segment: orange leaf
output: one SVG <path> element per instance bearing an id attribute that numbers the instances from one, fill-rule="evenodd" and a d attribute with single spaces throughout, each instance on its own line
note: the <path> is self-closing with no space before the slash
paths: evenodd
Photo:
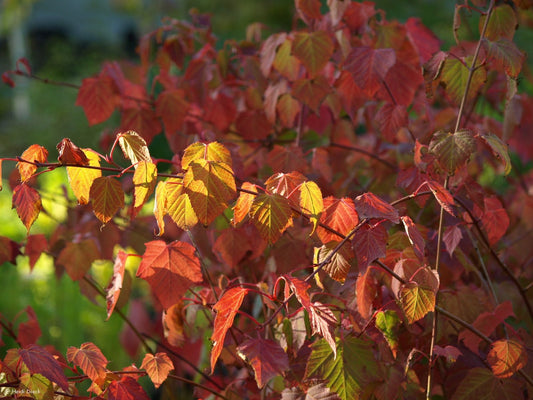
<path id="1" fill-rule="evenodd" d="M 333 253 L 331 260 L 323 266 L 323 270 L 333 279 L 343 283 L 350 269 L 355 263 L 355 256 L 353 251 L 350 246 L 345 243 L 337 252 Z M 322 247 L 314 249 L 317 251 L 316 263 L 321 264 L 327 259 L 339 243 L 333 241 L 323 245 Z"/>
<path id="2" fill-rule="evenodd" d="M 154 163 L 141 160 L 138 165 L 133 177 L 134 191 L 134 210 L 136 212 L 142 207 L 154 190 L 157 180 L 157 169 Z"/>
<path id="3" fill-rule="evenodd" d="M 211 372 L 213 373 L 216 363 L 222 350 L 227 332 L 232 326 L 235 316 L 249 290 L 241 287 L 233 287 L 226 291 L 213 308 L 216 313 L 211 341 L 213 341 L 213 347 L 211 351 L 210 364 L 211 362 Z"/>
<path id="4" fill-rule="evenodd" d="M 47 161 L 48 151 L 43 147 L 37 144 L 33 144 L 27 149 L 22 153 L 21 158 L 27 161 L 40 163 L 44 163 Z M 17 163 L 21 181 L 24 182 L 30 178 L 35 172 L 37 170 L 37 166 L 23 161 Z"/>
<path id="5" fill-rule="evenodd" d="M 228 164 L 231 168 L 232 162 L 231 155 L 228 149 L 218 142 L 204 143 L 197 142 L 188 146 L 185 150 L 181 161 L 182 169 L 187 170 L 192 162 L 200 160 L 219 162 Z"/>
<path id="6" fill-rule="evenodd" d="M 97 169 L 77 167 L 67 167 L 67 173 L 70 185 L 75 195 L 78 200 L 79 204 L 87 204 L 90 197 L 90 189 L 94 180 L 102 175 L 101 170 Z M 89 149 L 82 149 L 89 161 L 88 166 L 98 167 L 100 166 L 99 157 L 97 153 Z"/>
<path id="7" fill-rule="evenodd" d="M 274 243 L 281 235 L 287 227 L 291 225 L 292 221 L 290 204 L 287 199 L 277 194 L 259 194 L 253 201 L 250 211 L 250 216 L 254 224 L 258 229 L 262 237 L 270 243 Z"/>
<path id="8" fill-rule="evenodd" d="M 99 257 L 99 251 L 94 240 L 92 239 L 86 239 L 80 242 L 68 242 L 66 246 L 62 249 L 57 258 L 56 263 L 65 267 L 67 273 L 72 280 L 76 281 L 82 279 L 86 272 L 89 271 L 93 261 Z"/>
<path id="9" fill-rule="evenodd" d="M 354 206 L 353 200 L 346 198 L 338 199 L 330 196 L 323 199 L 324 209 L 319 219 L 320 223 L 338 232 L 343 235 L 347 235 L 359 222 L 358 216 Z M 317 229 L 317 234 L 320 240 L 325 244 L 331 241 L 338 241 L 344 238 L 320 226 Z"/>
<path id="10" fill-rule="evenodd" d="M 305 176 L 298 172 L 294 171 L 289 173 L 276 173 L 268 178 L 265 183 L 265 187 L 267 192 L 280 195 L 288 199 L 290 204 L 295 208 L 299 207 L 299 200 L 300 187 L 307 179 Z"/>
<path id="11" fill-rule="evenodd" d="M 225 229 L 216 240 L 213 246 L 213 250 L 218 257 L 230 267 L 235 268 L 238 264 L 245 256 L 249 252 L 253 250 L 247 236 L 247 232 L 242 228 L 236 228 L 230 227 Z"/>
<path id="12" fill-rule="evenodd" d="M 373 302 L 377 294 L 378 286 L 371 266 L 369 269 L 368 267 L 363 275 L 359 274 L 356 281 L 356 293 L 357 309 L 361 315 L 364 319 L 368 319 L 372 316 Z"/>
<path id="13" fill-rule="evenodd" d="M 156 115 L 161 118 L 167 135 L 173 135 L 181 129 L 190 105 L 185 99 L 185 92 L 180 89 L 174 89 L 172 90 L 166 90 L 159 94 L 156 101 Z"/>
<path id="14" fill-rule="evenodd" d="M 317 114 L 320 106 L 331 90 L 330 86 L 325 77 L 320 75 L 314 79 L 301 79 L 294 82 L 292 94 L 295 98 L 308 106 Z"/>
<path id="15" fill-rule="evenodd" d="M 12 200 L 12 207 L 15 208 L 19 217 L 25 226 L 29 233 L 30 228 L 37 218 L 42 208 L 41 198 L 38 192 L 33 188 L 24 183 L 22 183 L 14 188 Z"/>
<path id="16" fill-rule="evenodd" d="M 487 360 L 495 376 L 500 379 L 511 377 L 515 373 L 524 367 L 527 363 L 528 356 L 526 350 L 522 344 L 514 340 L 499 340 L 492 343 L 491 348 L 487 356 Z"/>
<path id="17" fill-rule="evenodd" d="M 146 250 L 142 257 L 142 260 L 137 272 L 137 277 L 141 278 L 147 281 L 152 289 L 152 291 L 165 309 L 167 309 L 180 301 L 182 297 L 191 286 L 196 283 L 201 283 L 203 279 L 201 273 L 200 262 L 195 254 L 195 248 L 186 242 L 175 241 L 167 245 L 164 241 L 157 240 L 146 243 Z"/>
<path id="18" fill-rule="evenodd" d="M 164 217 L 166 213 L 166 186 L 167 182 L 161 181 L 157 184 L 155 191 L 154 214 L 157 224 L 159 229 L 158 236 L 161 236 L 164 232 Z"/>
<path id="19" fill-rule="evenodd" d="M 128 254 L 121 250 L 119 250 L 115 260 L 113 270 L 113 274 L 109 283 L 106 289 L 107 316 L 107 320 L 109 319 L 112 313 L 119 298 L 121 291 L 123 283 L 125 270 L 125 266 Z"/>
<path id="20" fill-rule="evenodd" d="M 152 162 L 150 155 L 146 142 L 137 132 L 131 130 L 126 132 L 119 135 L 118 141 L 121 148 L 123 152 L 125 158 L 130 160 L 132 164 L 136 169 L 140 161 Z"/>
<path id="21" fill-rule="evenodd" d="M 73 347 L 69 347 L 67 351 L 67 357 L 68 361 L 80 367 L 85 374 L 93 381 L 104 380 L 107 372 L 106 364 L 107 366 L 108 361 L 99 348 L 94 344 L 90 342 L 86 342 L 81 345 L 80 348 Z"/>
<path id="22" fill-rule="evenodd" d="M 154 355 L 152 354 L 146 354 L 141 364 L 141 368 L 146 370 L 155 387 L 158 388 L 166 379 L 170 371 L 174 370 L 174 366 L 172 362 L 166 353 L 159 352 Z"/>
<path id="23" fill-rule="evenodd" d="M 121 185 L 119 181 L 111 177 L 99 177 L 94 180 L 90 190 L 90 198 L 92 201 L 93 211 L 97 218 L 105 224 L 111 219 L 118 210 L 124 207 L 124 193 Z"/>

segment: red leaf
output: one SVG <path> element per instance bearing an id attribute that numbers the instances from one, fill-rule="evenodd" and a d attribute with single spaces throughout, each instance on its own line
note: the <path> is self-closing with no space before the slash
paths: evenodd
<path id="1" fill-rule="evenodd" d="M 126 109 L 122 112 L 121 125 L 121 130 L 127 131 L 132 130 L 139 133 L 140 136 L 149 144 L 154 137 L 161 132 L 161 125 L 155 113 L 151 108 L 145 107 L 131 107 Z"/>
<path id="2" fill-rule="evenodd" d="M 308 18 L 312 19 L 316 19 L 321 18 L 321 14 L 320 9 L 321 5 L 319 0 L 296 0 L 295 3 L 297 11 L 301 14 L 303 19 L 307 21 Z"/>
<path id="3" fill-rule="evenodd" d="M 355 234 L 352 240 L 352 244 L 357 257 L 359 270 L 364 271 L 368 265 L 370 265 L 375 259 L 386 256 L 386 244 L 388 236 L 387 232 L 383 224 L 379 223 L 374 225 L 366 224 L 359 229 Z"/>
<path id="4" fill-rule="evenodd" d="M 167 245 L 164 241 L 157 240 L 146 243 L 146 250 L 143 256 L 137 272 L 137 276 L 147 281 L 151 287 L 153 292 L 164 308 L 167 309 L 180 301 L 187 290 L 194 284 L 201 283 L 203 279 L 201 272 L 200 262 L 195 254 L 195 248 L 186 242 L 175 241 Z"/>
<path id="5" fill-rule="evenodd" d="M 89 270 L 94 260 L 98 259 L 99 255 L 98 247 L 93 239 L 86 239 L 80 242 L 68 242 L 66 246 L 61 251 L 56 259 L 56 263 L 65 267 L 67 273 L 72 280 L 76 281 L 82 279 Z"/>
<path id="6" fill-rule="evenodd" d="M 313 79 L 302 79 L 295 81 L 292 90 L 292 95 L 297 99 L 311 108 L 317 114 L 320 106 L 331 90 L 329 84 L 324 76 L 320 75 Z"/>
<path id="7" fill-rule="evenodd" d="M 214 305 L 213 309 L 216 313 L 213 330 L 213 333 L 211 337 L 213 344 L 210 361 L 211 365 L 211 371 L 213 374 L 216 363 L 224 345 L 226 334 L 231 327 L 236 314 L 242 303 L 246 294 L 248 293 L 248 289 L 240 287 L 233 287 L 225 292 L 218 302 Z"/>
<path id="8" fill-rule="evenodd" d="M 298 300 L 307 311 L 310 311 L 311 305 L 310 297 L 308 291 L 310 287 L 310 284 L 298 278 L 293 277 L 289 275 L 283 275 L 282 277 L 290 288 Z M 289 298 L 288 297 L 288 291 L 286 287 L 286 292 L 285 299 Z"/>
<path id="9" fill-rule="evenodd" d="M 237 131 L 246 139 L 265 139 L 272 131 L 272 126 L 262 110 L 249 110 L 239 113 L 235 122 Z"/>
<path id="10" fill-rule="evenodd" d="M 119 298 L 122 287 L 124 276 L 125 269 L 125 265 L 128 255 L 128 254 L 121 250 L 119 250 L 114 263 L 113 271 L 113 275 L 106 289 L 107 318 L 108 321 L 112 313 Z"/>
<path id="11" fill-rule="evenodd" d="M 150 400 L 150 399 L 142 387 L 135 379 L 130 376 L 125 376 L 118 381 L 112 381 L 107 390 L 108 396 L 108 400 Z"/>
<path id="12" fill-rule="evenodd" d="M 347 57 L 346 62 L 345 69 L 350 72 L 359 88 L 363 90 L 366 95 L 370 97 L 374 96 L 379 89 L 383 86 L 383 82 L 389 70 L 396 62 L 396 56 L 393 49 L 373 49 L 369 47 L 363 46 L 354 48 Z"/>
<path id="13" fill-rule="evenodd" d="M 80 148 L 73 144 L 71 140 L 65 137 L 57 146 L 59 153 L 58 160 L 63 164 L 71 164 L 82 165 L 84 166 L 89 164 L 89 160 L 85 154 Z"/>
<path id="14" fill-rule="evenodd" d="M 230 227 L 225 229 L 216 240 L 213 246 L 213 250 L 222 261 L 232 268 L 235 268 L 247 253 L 252 251 L 252 248 L 247 238 L 247 232 L 243 229 L 235 229 Z"/>
<path id="15" fill-rule="evenodd" d="M 446 247 L 446 249 L 451 256 L 458 245 L 462 238 L 462 232 L 459 226 L 455 225 L 453 226 L 446 227 L 443 236 L 443 241 Z"/>
<path id="16" fill-rule="evenodd" d="M 385 103 L 379 110 L 375 116 L 375 120 L 379 125 L 381 133 L 387 138 L 392 141 L 396 141 L 396 136 L 400 128 L 407 126 L 408 120 L 406 107 L 402 105 L 397 105 L 393 103 Z"/>
<path id="17" fill-rule="evenodd" d="M 421 70 L 405 63 L 397 61 L 388 71 L 379 92 L 379 97 L 384 100 L 391 101 L 395 104 L 400 105 L 407 106 L 411 104 L 414 98 L 417 89 L 424 81 Z"/>
<path id="18" fill-rule="evenodd" d="M 399 224 L 399 219 L 398 210 L 372 193 L 370 191 L 355 198 L 354 204 L 360 219 L 367 218 L 384 218 L 389 220 L 396 224 Z"/>
<path id="19" fill-rule="evenodd" d="M 441 356 L 446 358 L 447 362 L 454 362 L 456 361 L 458 357 L 462 355 L 462 352 L 457 348 L 453 346 L 448 345 L 443 348 L 437 345 L 435 346 L 434 347 L 434 354 L 438 356 Z"/>
<path id="20" fill-rule="evenodd" d="M 237 110 L 232 99 L 223 94 L 219 94 L 214 100 L 210 99 L 206 102 L 205 107 L 206 112 L 205 119 L 210 122 L 221 132 L 225 132 L 229 126 L 235 119 L 237 114 Z"/>
<path id="21" fill-rule="evenodd" d="M 257 384 L 260 389 L 271 379 L 276 376 L 282 374 L 285 370 L 289 369 L 289 360 L 287 355 L 279 343 L 272 340 L 260 339 L 251 339 L 244 342 L 237 347 L 238 354 L 248 362 L 252 367 L 254 371 Z"/>
<path id="22" fill-rule="evenodd" d="M 454 201 L 453 197 L 447 189 L 439 183 L 435 181 L 428 181 L 427 184 L 430 189 L 438 202 L 444 210 L 446 210 L 450 215 L 455 216 L 453 209 Z"/>
<path id="23" fill-rule="evenodd" d="M 157 388 L 167 379 L 169 372 L 173 370 L 174 366 L 172 362 L 166 353 L 159 352 L 154 355 L 152 354 L 146 354 L 142 362 L 141 368 L 146 370 L 155 387 Z"/>
<path id="24" fill-rule="evenodd" d="M 308 179 L 305 176 L 298 172 L 283 173 L 279 172 L 271 176 L 266 180 L 265 185 L 267 192 L 285 197 L 294 208 L 299 208 L 299 192 L 298 187 Z"/>
<path id="25" fill-rule="evenodd" d="M 23 347 L 33 344 L 40 338 L 42 333 L 38 322 L 36 314 L 31 306 L 27 306 L 25 310 L 24 310 L 28 317 L 28 321 L 20 323 L 18 329 L 17 342 Z"/>
<path id="26" fill-rule="evenodd" d="M 358 214 L 355 209 L 354 202 L 349 198 L 344 198 L 338 199 L 330 196 L 323 199 L 324 209 L 320 217 L 319 222 L 324 225 L 340 233 L 345 236 L 357 225 L 359 221 Z M 316 231 L 320 240 L 325 244 L 331 241 L 341 241 L 343 238 L 336 234 L 327 230 L 319 225 Z"/>
<path id="27" fill-rule="evenodd" d="M 425 242 L 420 232 L 412 220 L 409 216 L 402 216 L 401 219 L 410 242 L 412 245 L 416 256 L 422 261 L 424 257 Z"/>
<path id="28" fill-rule="evenodd" d="M 21 359 L 32 374 L 40 374 L 58 385 L 63 391 L 69 391 L 69 384 L 60 364 L 51 354 L 41 347 L 35 344 L 31 344 L 18 351 Z"/>
<path id="29" fill-rule="evenodd" d="M 474 214 L 476 217 L 481 219 L 481 224 L 488 237 L 489 243 L 494 246 L 503 236 L 509 227 L 510 221 L 507 212 L 503 207 L 499 199 L 494 196 L 492 196 L 484 199 L 484 211 L 482 214 L 476 206 L 474 209 Z"/>
<path id="30" fill-rule="evenodd" d="M 112 78 L 108 76 L 102 75 L 101 76 L 88 78 L 83 79 L 82 84 L 77 96 L 75 105 L 83 107 L 85 114 L 90 125 L 93 125 L 107 120 L 113 112 L 119 101 L 117 90 Z"/>
<path id="31" fill-rule="evenodd" d="M 161 118 L 164 126 L 166 135 L 173 135 L 181 130 L 184 121 L 190 105 L 185 98 L 185 92 L 180 89 L 175 89 L 171 90 L 167 90 L 159 94 L 156 101 L 156 113 L 157 117 Z"/>
<path id="32" fill-rule="evenodd" d="M 363 275 L 359 274 L 356 281 L 356 294 L 357 308 L 359 312 L 364 319 L 369 319 L 372 315 L 373 309 L 372 304 L 377 294 L 378 287 L 377 282 L 372 271 L 372 268 L 367 268 Z"/>
<path id="33" fill-rule="evenodd" d="M 6 84 L 12 88 L 16 87 L 15 86 L 15 83 L 11 77 L 10 76 L 8 71 L 2 73 L 2 81 Z"/>
<path id="34" fill-rule="evenodd" d="M 414 45 L 419 55 L 420 63 L 423 64 L 427 62 L 432 56 L 434 54 L 440 50 L 440 41 L 431 30 L 424 26 L 419 18 L 409 17 L 405 24 L 407 31 L 407 35 L 409 39 Z"/>
<path id="35" fill-rule="evenodd" d="M 16 186 L 13 192 L 12 203 L 12 207 L 15 208 L 19 217 L 25 226 L 28 232 L 38 216 L 42 207 L 41 198 L 39 194 L 36 190 L 24 183 L 20 184 L 21 185 Z"/>
<path id="36" fill-rule="evenodd" d="M 4 236 L 0 236 L 0 265 L 6 262 L 9 262 L 16 265 L 16 257 L 20 254 L 19 244 L 14 241 Z"/>
<path id="37" fill-rule="evenodd" d="M 48 248 L 48 243 L 46 237 L 42 234 L 37 234 L 28 236 L 24 252 L 29 258 L 30 271 L 32 270 L 43 252 L 45 252 Z"/>
<path id="38" fill-rule="evenodd" d="M 97 381 L 105 379 L 107 371 L 106 367 L 108 363 L 108 361 L 99 348 L 94 344 L 90 342 L 86 342 L 81 345 L 80 348 L 70 346 L 67 351 L 67 357 L 68 361 L 81 368 L 84 373 L 93 381 Z"/>
<path id="39" fill-rule="evenodd" d="M 330 346 L 336 358 L 336 346 L 334 333 L 337 323 L 337 319 L 331 310 L 325 305 L 319 302 L 313 302 L 309 311 L 312 330 L 312 334 L 318 334 L 324 338 Z"/>

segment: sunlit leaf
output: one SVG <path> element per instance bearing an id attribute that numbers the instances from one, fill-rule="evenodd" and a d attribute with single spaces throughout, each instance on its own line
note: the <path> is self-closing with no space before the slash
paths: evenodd
<path id="1" fill-rule="evenodd" d="M 65 269 L 70 278 L 75 281 L 82 279 L 89 270 L 92 264 L 99 256 L 99 251 L 94 239 L 89 238 L 78 242 L 68 242 L 64 248 L 62 249 L 57 258 L 56 263 L 65 267 Z"/>
<path id="2" fill-rule="evenodd" d="M 232 167 L 232 159 L 229 150 L 224 146 L 218 142 L 204 143 L 197 142 L 188 146 L 185 150 L 181 161 L 182 169 L 187 170 L 192 162 L 200 160 L 225 163 Z"/>
<path id="3" fill-rule="evenodd" d="M 335 316 L 329 307 L 319 302 L 313 302 L 309 310 L 309 317 L 313 335 L 317 334 L 324 338 L 331 348 L 332 352 L 335 358 L 337 350 L 335 340 L 335 330 L 338 323 Z"/>
<path id="4" fill-rule="evenodd" d="M 313 225 L 312 235 L 317 227 L 318 219 L 324 208 L 322 194 L 320 189 L 317 184 L 311 181 L 307 181 L 300 185 L 300 207 L 304 213 L 310 217 L 310 220 Z"/>
<path id="5" fill-rule="evenodd" d="M 487 361 L 496 377 L 501 379 L 509 377 L 524 367 L 527 363 L 528 356 L 525 348 L 522 344 L 515 340 L 504 340 L 506 339 L 493 342 L 491 346 L 491 349 L 487 355 Z"/>
<path id="6" fill-rule="evenodd" d="M 165 192 L 166 199 L 165 203 L 167 212 L 174 222 L 183 230 L 189 230 L 198 223 L 198 218 L 193 208 L 188 194 L 184 192 L 183 185 L 180 179 L 171 178 L 166 183 L 166 194 Z"/>
<path id="7" fill-rule="evenodd" d="M 24 183 L 16 186 L 13 191 L 12 202 L 12 207 L 15 208 L 20 219 L 26 228 L 28 233 L 38 216 L 42 208 L 41 198 L 39 194 L 35 189 Z"/>
<path id="8" fill-rule="evenodd" d="M 159 352 L 155 354 L 146 354 L 141 364 L 141 368 L 146 370 L 155 387 L 157 388 L 167 379 L 168 375 L 174 368 L 174 366 L 171 360 L 166 353 Z"/>
<path id="9" fill-rule="evenodd" d="M 323 201 L 324 209 L 319 219 L 320 223 L 336 231 L 345 236 L 356 226 L 359 221 L 358 215 L 355 209 L 353 200 L 349 198 L 344 198 L 338 199 L 328 195 Z M 319 238 L 324 244 L 333 241 L 338 241 L 344 238 L 320 226 L 317 229 L 317 234 Z"/>
<path id="10" fill-rule="evenodd" d="M 89 165 L 89 160 L 83 150 L 78 147 L 68 138 L 63 138 L 57 147 L 59 154 L 58 159 L 62 164 L 66 164 Z"/>
<path id="11" fill-rule="evenodd" d="M 408 282 L 400 289 L 400 301 L 404 312 L 409 323 L 411 324 L 423 318 L 428 313 L 434 310 L 435 306 L 436 296 L 434 289 L 422 286 L 415 282 Z"/>
<path id="12" fill-rule="evenodd" d="M 420 260 L 424 259 L 425 242 L 420 232 L 412 220 L 409 216 L 402 216 L 401 219 L 410 242 L 413 247 L 414 251 L 416 255 Z"/>
<path id="13" fill-rule="evenodd" d="M 70 185 L 80 205 L 89 203 L 90 193 L 90 189 L 94 180 L 102 176 L 101 170 L 97 168 L 67 167 L 67 173 Z M 82 149 L 89 161 L 88 165 L 92 167 L 99 167 L 100 165 L 98 154 L 89 149 Z"/>
<path id="14" fill-rule="evenodd" d="M 291 210 L 288 199 L 277 194 L 268 194 L 264 193 L 256 196 L 253 201 L 250 210 L 250 216 L 252 221 L 257 228 L 262 237 L 270 243 L 276 242 L 288 226 L 292 223 Z"/>
<path id="15" fill-rule="evenodd" d="M 289 173 L 284 173 L 280 172 L 271 176 L 265 181 L 265 185 L 267 192 L 280 195 L 288 199 L 291 205 L 296 208 L 300 206 L 300 189 L 302 184 L 307 181 L 307 178 L 299 172 L 294 171 Z"/>
<path id="16" fill-rule="evenodd" d="M 260 339 L 250 339 L 240 344 L 237 348 L 238 354 L 252 366 L 257 384 L 260 389 L 274 377 L 281 374 L 289 368 L 289 358 L 278 342 L 272 340 Z"/>
<path id="17" fill-rule="evenodd" d="M 80 348 L 73 347 L 69 347 L 67 351 L 67 357 L 68 361 L 81 368 L 84 373 L 93 381 L 104 379 L 107 372 L 107 367 L 108 361 L 99 348 L 94 344 L 90 342 L 86 342 L 81 345 Z"/>
<path id="18" fill-rule="evenodd" d="M 123 283 L 125 270 L 125 264 L 128 256 L 129 255 L 120 249 L 114 261 L 113 274 L 109 283 L 106 289 L 106 300 L 107 316 L 107 320 L 109 319 L 116 305 L 120 295 Z"/>
<path id="19" fill-rule="evenodd" d="M 332 252 L 335 249 L 339 242 L 329 242 L 317 249 L 317 263 L 322 264 L 327 258 L 331 256 L 331 260 L 323 266 L 323 270 L 330 275 L 331 278 L 341 282 L 344 282 L 350 269 L 355 263 L 355 255 L 350 245 L 346 243 L 335 253 Z"/>
<path id="20" fill-rule="evenodd" d="M 244 182 L 240 187 L 244 190 L 241 191 L 234 207 L 233 206 L 234 216 L 232 222 L 234 226 L 235 226 L 242 222 L 248 215 L 251 208 L 253 202 L 256 196 L 248 192 L 258 193 L 254 184 L 248 182 Z"/>
<path id="21" fill-rule="evenodd" d="M 39 163 L 46 163 L 48 155 L 48 151 L 42 146 L 35 144 L 33 144 L 24 151 L 21 156 L 22 159 L 29 162 L 18 161 L 17 166 L 19 172 L 21 181 L 24 182 L 30 178 L 36 171 L 38 167 L 32 163 L 34 162 Z"/>
<path id="22" fill-rule="evenodd" d="M 154 190 L 157 182 L 157 168 L 152 162 L 140 161 L 135 172 L 133 177 L 134 191 L 134 209 L 137 210 L 141 208 L 145 203 Z"/>
<path id="23" fill-rule="evenodd" d="M 146 141 L 136 131 L 131 130 L 126 132 L 119 135 L 118 141 L 121 148 L 125 157 L 130 160 L 132 164 L 137 168 L 140 161 L 151 162 L 151 158 Z"/>
<path id="24" fill-rule="evenodd" d="M 69 387 L 67 379 L 60 364 L 50 353 L 40 346 L 31 343 L 30 345 L 18 350 L 21 359 L 32 374 L 40 374 L 56 384 L 65 391 L 69 391 Z"/>
<path id="25" fill-rule="evenodd" d="M 480 138 L 489 146 L 493 153 L 500 161 L 504 167 L 504 174 L 507 175 L 511 172 L 512 166 L 507 145 L 497 136 L 491 133 L 480 135 Z"/>
<path id="26" fill-rule="evenodd" d="M 166 189 L 166 181 L 160 181 L 157 185 L 155 191 L 154 212 L 154 216 L 157 223 L 158 229 L 159 229 L 158 236 L 161 236 L 164 232 L 165 223 L 164 218 L 166 214 L 166 206 L 167 208 L 166 202 L 167 198 Z"/>
<path id="27" fill-rule="evenodd" d="M 114 216 L 116 212 L 124 207 L 124 194 L 121 183 L 116 179 L 112 177 L 98 177 L 93 182 L 91 186 L 89 196 L 91 200 L 94 213 L 98 219 L 105 224 Z"/>
<path id="28" fill-rule="evenodd" d="M 281 400 L 340 400 L 340 397 L 336 394 L 330 391 L 330 389 L 323 383 L 322 383 L 312 386 L 305 392 L 300 388 L 296 387 L 284 389 L 281 394 Z"/>
<path id="29" fill-rule="evenodd" d="M 331 57 L 333 53 L 334 49 L 333 43 L 329 35 L 324 31 L 316 31 L 312 32 L 299 32 L 295 35 L 292 48 L 293 53 L 302 63 L 305 66 L 311 77 L 315 77 L 324 67 Z"/>
<path id="30" fill-rule="evenodd" d="M 475 140 L 471 131 L 467 130 L 461 130 L 454 133 L 439 131 L 435 133 L 429 145 L 429 151 L 436 156 L 441 166 L 452 176 L 458 169 L 466 163 L 475 150 Z"/>
<path id="31" fill-rule="evenodd" d="M 311 287 L 309 283 L 305 281 L 298 278 L 287 275 L 283 275 L 283 279 L 286 281 L 290 288 L 290 289 L 302 306 L 309 312 L 312 306 L 312 305 L 308 291 L 310 287 Z"/>
<path id="32" fill-rule="evenodd" d="M 222 350 L 227 332 L 232 326 L 235 316 L 248 292 L 248 289 L 240 287 L 233 287 L 225 292 L 219 300 L 213 307 L 213 309 L 216 313 L 212 336 L 213 346 L 210 359 L 211 369 L 212 373 Z"/>
<path id="33" fill-rule="evenodd" d="M 184 302 L 181 301 L 175 304 L 168 309 L 163 311 L 162 324 L 163 324 L 164 336 L 168 343 L 176 347 L 181 347 L 183 344 L 186 337 L 185 332 L 186 322 L 184 312 Z"/>

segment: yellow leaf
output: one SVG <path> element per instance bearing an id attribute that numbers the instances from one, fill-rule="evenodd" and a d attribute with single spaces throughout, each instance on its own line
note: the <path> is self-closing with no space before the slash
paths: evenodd
<path id="1" fill-rule="evenodd" d="M 119 181 L 111 177 L 100 177 L 95 179 L 90 190 L 90 198 L 92 202 L 94 213 L 101 222 L 107 223 L 114 215 L 118 210 L 124 207 L 124 193 L 121 185 Z"/>
<path id="2" fill-rule="evenodd" d="M 157 170 L 154 163 L 145 161 L 140 161 L 135 172 L 133 177 L 134 189 L 134 208 L 136 211 L 141 208 L 148 198 L 153 193 L 157 180 Z"/>
<path id="3" fill-rule="evenodd" d="M 167 180 L 166 191 L 166 211 L 175 223 L 183 230 L 188 230 L 198 223 L 198 219 L 194 210 L 192 207 L 191 202 L 187 193 L 184 193 L 184 188 L 180 179 L 173 179 L 168 181 Z"/>
<path id="4" fill-rule="evenodd" d="M 186 148 L 182 160 L 182 169 L 187 170 L 190 164 L 195 161 L 200 160 L 212 161 L 225 163 L 232 167 L 232 161 L 230 153 L 226 147 L 217 142 L 208 143 L 208 144 L 196 142 Z"/>
<path id="5" fill-rule="evenodd" d="M 81 204 L 88 204 L 90 189 L 93 182 L 96 178 L 101 177 L 101 170 L 81 167 L 66 167 L 70 185 L 80 205 Z M 97 153 L 89 149 L 82 149 L 89 160 L 88 166 L 96 167 L 100 167 L 99 157 Z"/>
<path id="6" fill-rule="evenodd" d="M 241 188 L 246 191 L 241 191 L 239 196 L 233 209 L 234 215 L 232 222 L 234 226 L 238 225 L 241 222 L 248 216 L 251 207 L 254 199 L 255 195 L 246 192 L 252 192 L 257 193 L 257 190 L 254 184 L 248 182 L 244 182 L 241 186 Z"/>
<path id="7" fill-rule="evenodd" d="M 410 324 L 411 324 L 423 318 L 429 312 L 434 311 L 436 299 L 436 294 L 434 289 L 419 285 L 415 282 L 408 282 L 401 288 L 400 295 L 400 302 L 407 319 Z"/>
<path id="8" fill-rule="evenodd" d="M 288 200 L 284 197 L 277 194 L 268 194 L 264 193 L 255 197 L 250 210 L 250 214 L 252 221 L 259 231 L 262 237 L 270 243 L 276 242 L 286 228 L 290 226 L 292 222 L 290 205 Z"/>
<path id="9" fill-rule="evenodd" d="M 310 235 L 311 236 L 314 232 L 317 226 L 319 217 L 322 212 L 324 207 L 322 194 L 320 189 L 316 183 L 311 181 L 307 181 L 300 185 L 300 207 L 303 213 L 309 216 L 310 220 L 313 225 L 313 229 Z"/>
<path id="10" fill-rule="evenodd" d="M 137 168 L 137 164 L 141 161 L 151 162 L 151 157 L 145 140 L 133 130 L 131 130 L 124 133 L 120 134 L 119 139 L 119 144 L 122 150 L 125 157 L 130 160 L 132 164 Z"/>
<path id="11" fill-rule="evenodd" d="M 155 191 L 154 214 L 159 230 L 158 236 L 161 236 L 164 232 L 164 216 L 166 213 L 166 186 L 167 182 L 161 180 L 157 185 Z"/>

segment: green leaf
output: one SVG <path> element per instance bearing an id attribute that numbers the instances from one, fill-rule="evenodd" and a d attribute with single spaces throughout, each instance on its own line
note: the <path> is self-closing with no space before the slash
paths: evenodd
<path id="1" fill-rule="evenodd" d="M 454 133 L 439 131 L 434 134 L 429 146 L 429 151 L 436 156 L 441 166 L 452 176 L 462 165 L 466 163 L 471 155 L 475 150 L 475 142 L 472 131 L 467 130 L 462 130 Z"/>
<path id="2" fill-rule="evenodd" d="M 435 290 L 424 286 L 422 286 L 415 282 L 408 282 L 400 289 L 400 303 L 408 321 L 411 324 L 423 318 L 429 312 L 434 311 L 436 299 Z"/>
<path id="3" fill-rule="evenodd" d="M 446 91 L 454 101 L 458 104 L 460 103 L 465 91 L 470 69 L 466 66 L 471 64 L 471 57 L 466 57 L 463 61 L 453 57 L 447 57 L 441 71 L 441 79 L 446 87 Z M 485 83 L 486 79 L 486 69 L 483 67 L 477 67 L 471 80 L 468 92 L 468 99 L 472 99 Z"/>
<path id="4" fill-rule="evenodd" d="M 485 35 L 489 40 L 497 40 L 504 38 L 511 40 L 513 37 L 518 25 L 518 20 L 514 10 L 509 4 L 501 4 L 493 8 Z M 482 15 L 479 22 L 479 28 L 481 32 L 486 19 L 486 15 Z"/>
<path id="5" fill-rule="evenodd" d="M 505 176 L 509 174 L 512 168 L 512 164 L 510 158 L 507 146 L 499 137 L 494 134 L 491 133 L 487 134 L 483 134 L 479 136 L 491 149 L 493 153 L 500 161 L 504 165 L 504 170 Z"/>
<path id="6" fill-rule="evenodd" d="M 250 216 L 254 224 L 258 229 L 262 237 L 270 243 L 276 242 L 283 232 L 292 222 L 290 205 L 288 200 L 283 196 L 276 194 L 262 194 L 255 197 L 250 210 Z"/>
<path id="7" fill-rule="evenodd" d="M 396 356 L 396 352 L 399 342 L 398 334 L 399 326 L 401 322 L 395 310 L 378 311 L 375 320 L 375 325 L 378 330 L 382 333 L 390 347 L 392 352 L 394 356 Z"/>
<path id="8" fill-rule="evenodd" d="M 292 48 L 293 53 L 302 63 L 305 66 L 311 77 L 315 77 L 325 66 L 333 54 L 334 47 L 330 36 L 324 31 L 317 31 L 313 32 L 300 32 L 295 35 Z"/>
<path id="9" fill-rule="evenodd" d="M 312 345 L 312 351 L 309 357 L 305 373 L 305 378 L 316 378 L 325 381 L 326 385 L 343 400 L 349 400 L 356 399 L 367 384 L 378 379 L 378 366 L 374 358 L 373 351 L 370 344 L 363 340 L 354 337 L 350 337 L 343 340 L 336 338 L 337 356 L 335 357 L 332 349 L 325 339 L 321 339 Z"/>

